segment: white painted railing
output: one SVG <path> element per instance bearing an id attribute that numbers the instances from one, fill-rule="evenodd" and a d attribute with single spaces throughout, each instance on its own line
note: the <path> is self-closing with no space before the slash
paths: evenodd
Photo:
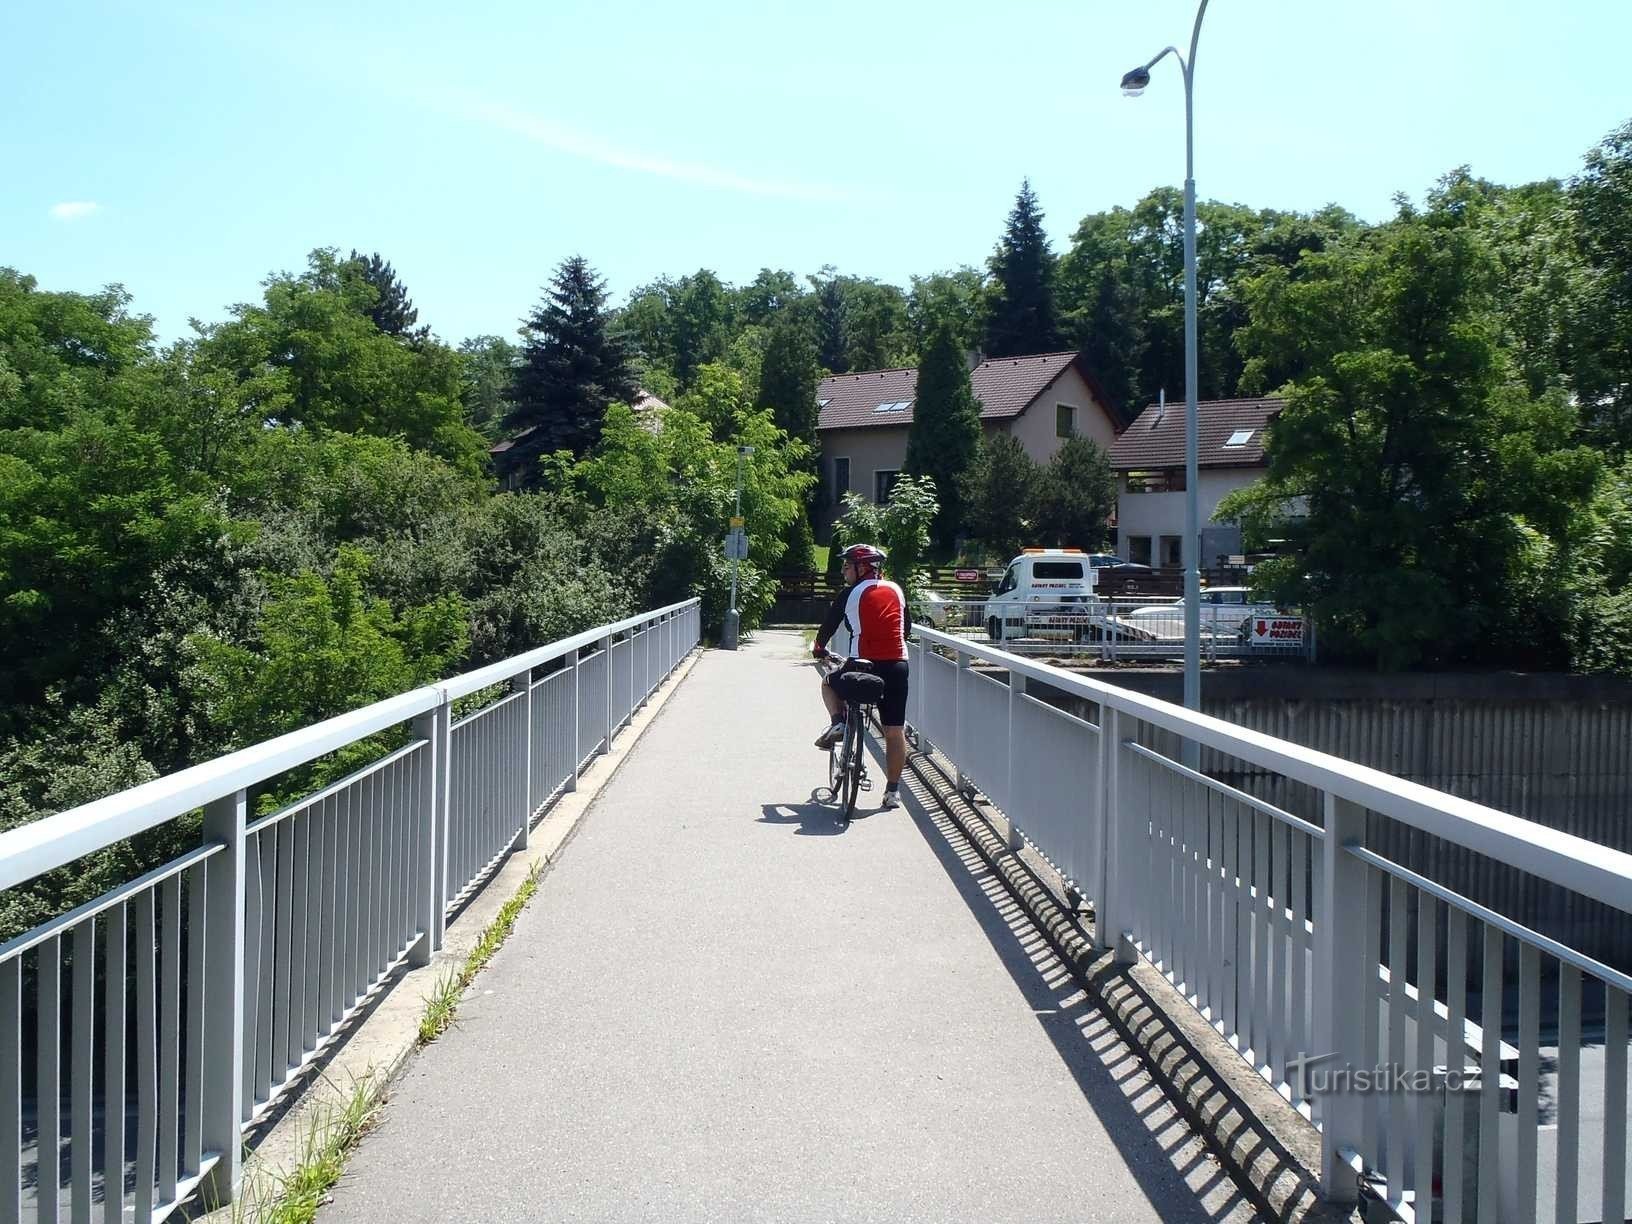
<path id="1" fill-rule="evenodd" d="M 922 629 L 912 649 L 913 695 L 908 717 L 924 749 L 944 758 L 960 785 L 981 791 L 1095 909 L 1096 937 L 1126 964 L 1141 956 L 1163 974 L 1251 1066 L 1321 1130 L 1323 1192 L 1348 1202 L 1365 1186 L 1404 1219 L 1453 1221 L 1622 1220 L 1626 1208 L 1628 1000 L 1632 978 L 1382 857 L 1366 845 L 1368 812 L 1397 821 L 1632 914 L 1632 855 L 1169 704 L 949 634 Z M 1321 797 L 1318 811 L 1288 812 L 1217 780 L 1242 764 L 1306 784 Z M 1036 698 L 1043 684 L 1096 714 L 1092 722 Z M 1395 1067 L 1387 1091 L 1361 1091 L 1360 1073 Z M 1544 1087 L 1553 1105 L 1551 1122 L 1538 1113 Z M 1543 1060 L 1557 1064 L 1544 1085 Z"/>
<path id="2" fill-rule="evenodd" d="M 177 859 L 0 946 L 0 1224 L 29 1217 L 53 1221 L 67 1205 L 74 1220 L 164 1219 L 201 1184 L 210 1200 L 228 1202 L 239 1187 L 241 1133 L 268 1112 L 403 962 L 422 966 L 442 943 L 446 920 L 513 849 L 524 848 L 534 816 L 566 790 L 700 639 L 700 605 L 695 599 L 598 628 L 436 685 L 428 686 L 0 835 L 0 891 L 203 808 L 201 844 Z M 373 735 L 406 727 L 406 743 L 340 781 L 262 818 L 250 818 L 249 791 Z M 456 721 L 453 703 L 500 685 L 512 693 Z"/>

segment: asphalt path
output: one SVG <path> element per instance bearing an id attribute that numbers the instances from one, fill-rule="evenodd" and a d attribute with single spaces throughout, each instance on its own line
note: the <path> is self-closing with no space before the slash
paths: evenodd
<path id="1" fill-rule="evenodd" d="M 1238 1221 L 1252 1211 L 992 878 L 941 818 L 911 800 L 902 811 L 874 812 L 883 784 L 863 798 L 863 815 L 844 830 L 813 793 L 825 780 L 825 757 L 810 746 L 824 719 L 799 635 L 763 632 L 738 653 L 709 652 L 680 686 L 589 812 L 446 1035 L 422 1052 L 397 1083 L 377 1129 L 361 1143 L 321 1221 L 630 1220 Z"/>

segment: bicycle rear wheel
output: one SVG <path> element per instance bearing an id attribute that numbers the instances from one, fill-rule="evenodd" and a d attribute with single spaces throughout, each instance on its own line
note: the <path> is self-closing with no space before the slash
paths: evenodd
<path id="1" fill-rule="evenodd" d="M 845 774 L 841 820 L 847 822 L 851 819 L 857 800 L 863 766 L 862 714 L 859 707 L 852 704 L 846 728 L 845 743 Z"/>

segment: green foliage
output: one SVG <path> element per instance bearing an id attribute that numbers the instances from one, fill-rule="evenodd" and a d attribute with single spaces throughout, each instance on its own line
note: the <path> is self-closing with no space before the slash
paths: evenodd
<path id="1" fill-rule="evenodd" d="M 985 352 L 990 357 L 1002 357 L 1059 350 L 1061 341 L 1054 295 L 1055 259 L 1042 226 L 1043 214 L 1028 181 L 1024 181 L 1007 222 L 1005 233 L 989 263 L 992 279 L 985 330 Z"/>
<path id="2" fill-rule="evenodd" d="M 934 481 L 931 477 L 902 475 L 894 484 L 888 503 L 882 506 L 868 502 L 853 492 L 844 498 L 844 512 L 834 523 L 833 555 L 838 556 L 848 545 L 864 542 L 882 546 L 888 552 L 885 574 L 902 586 L 912 605 L 916 606 L 923 586 L 919 571 L 926 559 L 931 539 L 931 529 L 938 507 Z"/>
<path id="3" fill-rule="evenodd" d="M 418 315 L 404 285 L 397 276 L 392 266 L 377 252 L 366 256 L 353 249 L 345 267 L 345 273 L 366 283 L 374 292 L 374 299 L 365 311 L 378 330 L 386 335 L 414 340 L 428 338 L 428 328 L 415 330 Z"/>
<path id="4" fill-rule="evenodd" d="M 790 317 L 779 321 L 771 330 L 761 369 L 756 406 L 770 411 L 778 428 L 805 443 L 814 458 L 817 443 L 816 430 L 818 418 L 817 391 L 820 379 L 814 338 L 802 320 Z"/>
<path id="5" fill-rule="evenodd" d="M 637 394 L 623 340 L 609 328 L 603 285 L 582 256 L 572 256 L 559 265 L 549 289 L 523 327 L 527 340 L 512 388 L 512 408 L 505 419 L 506 431 L 535 430 L 526 440 L 526 453 L 536 455 L 565 449 L 582 456 L 597 442 L 608 403 L 631 403 Z"/>
<path id="6" fill-rule="evenodd" d="M 1571 360 L 1576 391 L 1590 435 L 1618 455 L 1632 451 L 1632 121 L 1606 136 L 1586 157 L 1583 173 L 1571 183 L 1569 197 L 1574 212 L 1575 232 L 1585 264 L 1577 308 L 1572 315 Z"/>
<path id="7" fill-rule="evenodd" d="M 973 394 L 964 354 L 950 326 L 938 325 L 918 372 L 912 422 L 909 429 L 905 463 L 907 474 L 930 477 L 935 489 L 943 491 L 932 529 L 932 538 L 940 549 L 950 553 L 965 518 L 959 483 L 973 461 L 981 442 L 980 407 Z"/>
<path id="8" fill-rule="evenodd" d="M 664 416 L 660 428 L 650 428 L 621 404 L 609 411 L 601 444 L 589 457 L 565 472 L 564 490 L 587 501 L 591 517 L 609 511 L 626 514 L 639 510 L 652 536 L 646 548 L 658 558 L 665 592 L 673 598 L 702 597 L 705 623 L 717 624 L 729 601 L 730 572 L 721 547 L 735 506 L 740 445 L 755 448 L 743 464 L 742 509 L 750 540 L 750 557 L 738 567 L 739 608 L 744 628 L 757 626 L 774 600 L 778 570 L 786 547 L 788 529 L 804 512 L 805 499 L 814 479 L 806 469 L 807 448 L 778 429 L 769 411 L 752 407 L 739 374 L 723 366 L 705 366 L 698 372 L 696 389 Z"/>
<path id="9" fill-rule="evenodd" d="M 1006 562 L 1029 543 L 1032 532 L 1029 518 L 1041 473 L 1020 442 L 1007 433 L 995 433 L 983 439 L 974 461 L 962 481 L 966 533 L 999 561 Z"/>
<path id="10" fill-rule="evenodd" d="M 466 422 L 486 440 L 493 442 L 503 437 L 503 422 L 513 408 L 510 396 L 520 355 L 518 347 L 500 337 L 485 335 L 467 339 L 460 344 L 458 351 L 464 360 L 462 370 L 462 399 Z"/>
<path id="11" fill-rule="evenodd" d="M 1298 277 L 1273 266 L 1245 284 L 1252 319 L 1239 338 L 1250 361 L 1293 366 L 1302 372 L 1287 390 L 1287 408 L 1270 427 L 1268 479 L 1227 499 L 1219 514 L 1234 517 L 1259 541 L 1273 531 L 1294 542 L 1293 554 L 1266 565 L 1259 574 L 1277 597 L 1309 607 L 1321 622 L 1324 649 L 1394 667 L 1496 658 L 1550 662 L 1534 628 L 1535 599 L 1555 574 L 1571 510 L 1594 486 L 1598 460 L 1573 444 L 1574 414 L 1560 396 L 1533 398 L 1505 359 L 1493 310 L 1498 267 L 1483 237 L 1441 206 L 1423 216 L 1407 211 L 1387 227 L 1302 260 Z"/>
<path id="12" fill-rule="evenodd" d="M 1117 507 L 1117 485 L 1108 454 L 1090 439 L 1078 436 L 1064 442 L 1040 474 L 1033 489 L 1030 514 L 1036 545 L 1060 547 L 1078 547 L 1088 551 L 1100 551 L 1109 540 L 1109 522 Z"/>
<path id="13" fill-rule="evenodd" d="M 982 344 L 985 319 L 985 277 L 977 268 L 965 266 L 952 271 L 912 277 L 907 306 L 908 317 L 920 364 L 923 354 L 928 352 L 932 335 L 938 326 L 949 327 L 960 349 L 966 352 L 978 350 Z"/>

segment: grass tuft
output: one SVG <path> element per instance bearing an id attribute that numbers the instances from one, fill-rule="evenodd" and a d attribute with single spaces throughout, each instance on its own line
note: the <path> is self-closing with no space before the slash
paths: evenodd
<path id="1" fill-rule="evenodd" d="M 541 864 L 535 864 L 517 893 L 505 903 L 483 931 L 462 966 L 457 971 L 450 971 L 439 981 L 426 1001 L 428 1005 L 419 1025 L 418 1039 L 421 1046 L 434 1040 L 451 1026 L 464 991 L 512 932 L 517 917 L 538 890 Z"/>
<path id="2" fill-rule="evenodd" d="M 299 1159 L 294 1169 L 284 1174 L 267 1174 L 245 1180 L 242 1194 L 233 1205 L 232 1218 L 235 1224 L 311 1224 L 341 1175 L 347 1156 L 370 1128 L 385 1094 L 382 1078 L 371 1075 L 356 1082 L 345 1104 L 337 1109 L 332 1107 L 314 1115 L 302 1138 Z"/>

